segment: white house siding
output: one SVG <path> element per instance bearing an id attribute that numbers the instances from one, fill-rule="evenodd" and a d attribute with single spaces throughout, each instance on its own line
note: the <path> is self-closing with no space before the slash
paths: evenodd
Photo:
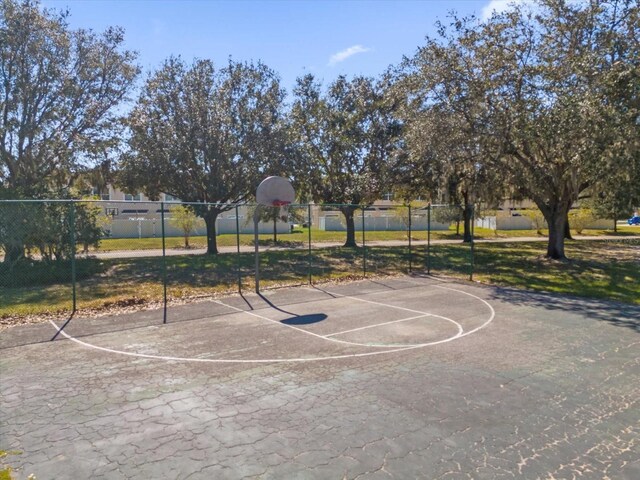
<path id="1" fill-rule="evenodd" d="M 405 231 L 409 229 L 401 217 L 395 216 L 374 216 L 365 214 L 364 225 L 365 231 Z M 329 231 L 346 231 L 346 225 L 344 222 L 344 215 L 327 215 L 319 217 L 319 229 Z M 427 219 L 426 215 L 420 215 L 418 216 L 412 216 L 412 231 L 427 230 Z M 449 226 L 431 221 L 431 230 L 448 230 Z M 356 231 L 362 231 L 362 217 L 356 213 L 354 221 Z"/>

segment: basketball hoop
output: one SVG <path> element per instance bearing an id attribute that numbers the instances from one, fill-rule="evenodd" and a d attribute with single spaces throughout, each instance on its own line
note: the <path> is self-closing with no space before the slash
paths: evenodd
<path id="1" fill-rule="evenodd" d="M 259 185 L 256 191 L 256 198 L 258 205 L 254 213 L 254 232 L 255 254 L 255 285 L 256 293 L 259 293 L 259 282 L 260 278 L 259 271 L 259 257 L 258 226 L 261 206 L 277 207 L 287 209 L 290 204 L 295 200 L 295 192 L 289 180 L 283 177 L 275 176 L 270 176 L 263 180 Z"/>
<path id="2" fill-rule="evenodd" d="M 256 199 L 258 204 L 266 206 L 280 206 L 292 203 L 295 199 L 295 192 L 289 180 L 283 177 L 275 176 L 270 176 L 263 180 L 258 187 L 256 191 Z"/>

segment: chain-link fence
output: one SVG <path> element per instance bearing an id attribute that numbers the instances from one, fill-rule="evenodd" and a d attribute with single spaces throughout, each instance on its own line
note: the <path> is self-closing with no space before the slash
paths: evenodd
<path id="1" fill-rule="evenodd" d="M 176 202 L 127 202 L 83 200 L 0 201 L 0 318 L 65 312 L 149 309 L 167 322 L 167 305 L 228 293 L 254 291 L 258 277 L 261 290 L 324 281 L 361 278 L 372 275 L 415 272 L 456 274 L 467 277 L 473 275 L 473 209 L 455 206 L 357 205 L 291 205 L 287 207 L 258 207 L 251 205 L 192 204 Z M 462 242 L 465 221 L 469 238 Z M 256 249 L 254 230 L 256 217 L 258 233 Z"/>

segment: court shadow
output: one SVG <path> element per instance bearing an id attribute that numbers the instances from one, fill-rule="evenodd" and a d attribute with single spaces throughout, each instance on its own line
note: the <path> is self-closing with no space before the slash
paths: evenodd
<path id="1" fill-rule="evenodd" d="M 284 313 L 295 316 L 296 314 L 292 312 L 290 312 L 279 307 L 273 303 L 265 296 L 262 293 L 258 292 L 257 295 L 266 303 L 272 308 Z"/>
<path id="2" fill-rule="evenodd" d="M 327 317 L 327 315 L 322 313 L 312 314 L 296 316 L 282 320 L 281 323 L 288 325 L 307 325 L 319 322 L 325 320 Z"/>
<path id="3" fill-rule="evenodd" d="M 65 322 L 56 332 L 50 340 L 50 341 L 54 341 L 71 321 L 74 318 L 75 312 L 72 312 L 69 317 Z"/>
<path id="4" fill-rule="evenodd" d="M 495 287 L 495 293 L 489 297 L 520 306 L 539 308 L 550 310 L 569 312 L 579 314 L 587 318 L 603 321 L 615 326 L 624 327 L 640 334 L 640 306 L 611 300 L 581 297 L 564 294 L 523 290 L 506 287 Z"/>

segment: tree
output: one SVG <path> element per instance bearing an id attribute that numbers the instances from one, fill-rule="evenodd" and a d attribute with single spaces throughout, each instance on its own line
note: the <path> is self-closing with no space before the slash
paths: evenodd
<path id="1" fill-rule="evenodd" d="M 120 167 L 119 184 L 130 191 L 142 191 L 151 198 L 157 198 L 162 191 L 188 202 L 200 202 L 204 205 L 194 205 L 194 211 L 205 220 L 207 232 L 207 254 L 217 254 L 215 222 L 218 215 L 252 196 L 259 181 L 269 174 L 279 174 L 286 159 L 285 138 L 286 130 L 283 118 L 284 93 L 274 72 L 261 63 L 237 63 L 231 60 L 222 68 L 216 69 L 210 60 L 197 60 L 189 68 L 180 58 L 170 58 L 148 78 L 136 105 L 129 116 L 131 152 L 123 158 Z"/>
<path id="2" fill-rule="evenodd" d="M 426 207 L 428 203 L 423 201 L 417 200 L 412 200 L 410 201 L 406 201 L 401 205 L 394 207 L 395 213 L 402 221 L 405 227 L 408 231 L 412 225 L 413 219 L 417 211 Z"/>
<path id="3" fill-rule="evenodd" d="M 198 222 L 198 218 L 191 206 L 187 205 L 172 205 L 169 210 L 171 215 L 169 219 L 169 223 L 176 228 L 177 228 L 183 231 L 184 245 L 185 249 L 190 248 L 189 241 L 191 234 L 197 226 Z"/>
<path id="4" fill-rule="evenodd" d="M 247 218 L 245 224 L 248 225 L 254 223 L 254 216 L 257 210 L 259 214 L 259 221 L 264 222 L 271 222 L 273 226 L 273 242 L 277 244 L 277 224 L 278 220 L 285 222 L 288 220 L 286 211 L 277 206 L 254 205 L 247 208 Z"/>
<path id="5" fill-rule="evenodd" d="M 0 0 L 0 198 L 70 198 L 74 180 L 83 169 L 110 156 L 119 143 L 120 127 L 117 110 L 132 89 L 139 70 L 135 63 L 135 54 L 122 48 L 124 32 L 117 28 L 110 28 L 100 35 L 84 30 L 69 30 L 66 13 L 40 9 L 36 1 Z M 18 225 L 20 218 L 8 219 L 15 228 L 7 228 L 2 235 L 6 264 L 12 265 L 23 257 L 29 241 L 27 225 Z M 34 222 L 33 214 L 41 213 L 36 205 L 8 205 L 7 214 L 21 212 Z M 42 238 L 46 227 L 60 227 L 59 223 L 50 224 L 44 217 L 43 229 L 39 233 Z M 61 250 L 46 247 L 46 251 L 61 255 Z M 50 237 L 62 238 L 60 229 Z M 88 231 L 95 232 L 96 225 L 87 226 Z M 56 218 L 55 208 L 47 209 Z"/>
<path id="6" fill-rule="evenodd" d="M 432 215 L 435 221 L 442 224 L 449 225 L 455 222 L 456 226 L 456 235 L 459 235 L 459 229 L 460 223 L 464 218 L 463 208 L 459 206 L 455 205 L 448 205 L 446 206 L 436 206 L 432 207 Z"/>
<path id="7" fill-rule="evenodd" d="M 610 175 L 601 183 L 595 186 L 593 195 L 585 202 L 593 211 L 594 215 L 598 218 L 609 219 L 613 219 L 613 228 L 617 233 L 617 221 L 632 214 L 635 206 L 640 205 L 640 182 L 636 179 L 640 178 L 640 169 L 631 162 L 627 169 L 622 170 Z"/>
<path id="8" fill-rule="evenodd" d="M 519 7 L 509 13 L 494 17 L 482 31 L 487 37 L 486 47 L 504 49 L 502 74 L 495 67 L 490 97 L 491 118 L 496 132 L 496 140 L 502 144 L 503 154 L 500 164 L 508 172 L 523 194 L 533 200 L 544 215 L 549 227 L 548 258 L 565 259 L 564 238 L 569 210 L 580 195 L 629 162 L 637 162 L 637 139 L 640 135 L 638 118 L 638 7 L 631 2 L 619 1 L 580 4 L 550 0 L 540 3 L 538 14 L 527 13 Z"/>
<path id="9" fill-rule="evenodd" d="M 372 204 L 389 186 L 386 180 L 385 171 L 399 137 L 399 125 L 392 115 L 392 107 L 385 99 L 382 86 L 369 78 L 357 77 L 349 82 L 343 75 L 332 83 L 324 94 L 311 74 L 298 79 L 294 92 L 294 101 L 291 113 L 293 139 L 301 158 L 301 170 L 306 173 L 306 180 L 300 183 L 307 186 L 314 201 L 336 205 L 345 218 L 347 230 L 346 247 L 356 247 L 354 213 L 360 205 Z"/>
<path id="10" fill-rule="evenodd" d="M 459 88 L 473 93 L 474 102 L 464 102 L 465 96 L 447 95 L 446 99 L 463 117 L 468 116 L 472 124 L 484 126 L 477 136 L 484 151 L 496 153 L 490 158 L 493 167 L 504 175 L 520 196 L 531 199 L 541 211 L 549 225 L 548 258 L 565 259 L 564 238 L 569 210 L 581 193 L 596 185 L 609 174 L 637 161 L 640 134 L 639 99 L 640 87 L 638 27 L 638 5 L 625 0 L 583 3 L 558 0 L 540 0 L 534 10 L 519 4 L 500 14 L 495 14 L 483 25 L 471 20 L 453 19 L 451 36 L 443 26 L 440 31 L 441 37 L 456 54 L 439 56 L 460 82 L 441 79 L 438 88 L 444 91 Z M 460 64 L 473 76 L 458 74 Z"/>
<path id="11" fill-rule="evenodd" d="M 587 207 L 580 207 L 580 208 L 573 210 L 569 212 L 569 217 L 571 221 L 571 224 L 578 234 L 581 234 L 585 228 L 595 220 L 595 218 L 591 209 Z"/>
<path id="12" fill-rule="evenodd" d="M 63 190 L 69 188 L 78 171 L 84 166 L 107 157 L 116 145 L 120 136 L 117 107 L 124 101 L 131 90 L 139 70 L 135 63 L 135 54 L 122 48 L 123 30 L 111 27 L 100 35 L 88 30 L 69 30 L 66 12 L 59 13 L 49 10 L 40 10 L 38 1 L 1 0 L 0 5 L 0 100 L 2 107 L 0 121 L 0 188 L 9 189 L 14 197 L 44 197 L 50 189 Z"/>
<path id="13" fill-rule="evenodd" d="M 404 151 L 394 169 L 396 186 L 413 194 L 425 194 L 433 200 L 462 205 L 461 213 L 464 226 L 463 242 L 471 242 L 471 221 L 473 214 L 473 204 L 481 197 L 487 203 L 494 202 L 500 198 L 504 190 L 499 170 L 490 168 L 490 160 L 495 154 L 495 148 L 482 140 L 487 130 L 482 82 L 474 64 L 468 61 L 470 53 L 468 46 L 456 37 L 446 37 L 446 30 L 441 25 L 440 32 L 444 39 L 443 43 L 428 39 L 427 44 L 418 50 L 414 57 L 405 59 L 396 74 L 392 93 L 399 101 L 398 115 L 402 120 L 405 132 L 403 147 Z"/>

